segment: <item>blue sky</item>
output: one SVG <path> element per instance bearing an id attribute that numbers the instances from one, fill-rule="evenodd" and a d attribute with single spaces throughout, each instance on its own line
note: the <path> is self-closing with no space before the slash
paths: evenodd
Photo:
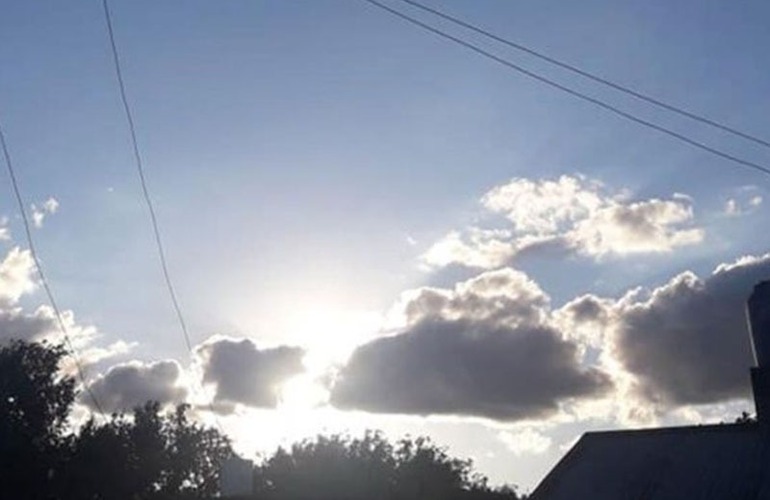
<path id="1" fill-rule="evenodd" d="M 368 411 L 291 409 L 304 424 L 275 433 L 275 440 L 246 434 L 244 422 L 286 420 L 267 401 L 230 401 L 238 410 L 222 417 L 254 450 L 305 431 L 374 425 L 395 433 L 427 433 L 459 454 L 476 456 L 481 472 L 531 488 L 579 434 L 589 429 L 708 419 L 746 404 L 740 388 L 716 386 L 712 397 L 699 402 L 634 367 L 634 327 L 628 318 L 654 299 L 622 298 L 632 288 L 660 289 L 685 270 L 705 280 L 717 266 L 750 254 L 758 258 L 723 273 L 738 304 L 748 283 L 769 277 L 764 266 L 767 178 L 592 107 L 406 24 L 362 2 L 350 0 L 112 2 L 113 19 L 141 147 L 175 282 L 196 345 L 221 346 L 223 337 L 252 340 L 260 367 L 264 350 L 287 344 L 311 351 L 330 345 L 343 351 L 385 335 L 421 335 L 433 315 L 398 323 L 399 304 L 418 304 L 419 287 L 432 286 L 462 305 L 471 280 L 492 272 L 521 273 L 549 299 L 526 302 L 579 351 L 581 369 L 611 374 L 613 397 L 602 392 L 606 407 L 633 397 L 617 388 L 631 380 L 667 404 L 646 421 L 619 418 L 620 410 L 575 410 L 586 391 L 531 420 L 483 416 L 473 404 L 442 412 L 428 407 L 406 416 L 401 394 L 392 393 L 394 407 L 382 413 L 351 396 L 344 404 Z M 28 205 L 53 198 L 60 204 L 35 232 L 42 261 L 61 305 L 75 314 L 75 324 L 94 328 L 82 341 L 83 350 L 112 347 L 114 356 L 93 362 L 93 378 L 105 381 L 110 368 L 175 359 L 186 375 L 189 359 L 164 289 L 122 113 L 100 2 L 10 1 L 0 20 L 0 116 Z M 768 129 L 767 6 L 762 2 L 669 2 L 447 1 L 430 4 L 508 38 L 659 98 L 757 135 Z M 767 150 L 645 106 L 512 51 L 483 42 L 485 46 L 524 66 L 700 140 L 756 162 L 770 162 Z M 590 327 L 564 323 L 557 311 L 584 293 L 610 301 L 613 320 L 590 328 L 613 331 L 596 343 L 572 332 Z M 450 264 L 425 258 L 454 232 L 474 253 L 485 253 L 469 239 L 474 230 L 508 231 L 484 236 L 506 251 L 507 259 L 477 267 L 455 254 Z M 554 213 L 509 202 L 523 192 L 542 193 L 549 182 L 563 187 L 536 198 L 567 206 L 574 193 L 597 201 L 595 206 L 581 205 L 554 230 L 514 227 L 526 215 L 554 221 Z M 10 189 L 0 196 L 0 213 L 11 236 L 0 243 L 5 256 L 26 248 Z M 661 234 L 642 236 L 600 223 L 635 203 L 641 217 Z M 6 293 L 6 306 L 30 313 L 45 300 L 37 288 L 25 294 Z M 489 326 L 462 308 L 432 314 L 474 330 Z M 553 245 L 523 253 L 512 252 L 525 234 Z M 527 284 L 520 274 L 506 274 L 506 297 Z M 362 371 L 337 367 L 356 391 Z M 505 199 L 484 204 L 485 194 L 509 185 Z M 605 239 L 603 248 L 592 247 L 579 228 Z M 31 281 L 28 261 L 14 261 Z M 202 366 L 217 370 L 201 348 Z M 508 410 L 522 403 L 506 392 Z M 516 331 L 516 313 L 503 326 Z M 697 293 L 722 293 L 690 284 Z"/>

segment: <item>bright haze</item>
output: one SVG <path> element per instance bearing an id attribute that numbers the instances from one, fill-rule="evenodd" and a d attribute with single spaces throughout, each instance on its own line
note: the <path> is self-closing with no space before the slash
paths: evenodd
<path id="1" fill-rule="evenodd" d="M 769 178 L 539 83 L 361 1 L 112 1 L 111 8 L 125 82 L 171 273 L 193 344 L 189 353 L 165 288 L 118 91 L 101 2 L 9 1 L 0 12 L 0 115 L 41 259 L 91 383 L 106 412 L 124 410 L 150 397 L 166 404 L 190 401 L 206 421 L 219 420 L 244 456 L 253 457 L 315 433 L 383 429 L 389 436 L 428 435 L 457 455 L 470 457 L 494 483 L 510 482 L 530 490 L 581 434 L 588 430 L 727 421 L 752 408 L 748 400 L 751 356 L 742 305 L 755 282 L 770 277 L 767 228 Z M 463 1 L 430 1 L 430 5 L 591 72 L 751 134 L 770 135 L 769 8 L 765 2 Z M 34 268 L 7 176 L 0 194 L 0 337 L 60 338 Z M 387 3 L 554 80 L 747 161 L 770 164 L 769 149 L 637 101 L 391 0 Z M 81 416 L 93 405 L 83 397 Z"/>

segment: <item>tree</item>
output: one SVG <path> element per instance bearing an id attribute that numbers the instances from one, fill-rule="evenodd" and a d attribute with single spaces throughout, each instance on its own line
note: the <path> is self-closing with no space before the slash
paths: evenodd
<path id="1" fill-rule="evenodd" d="M 734 424 L 751 424 L 757 422 L 757 417 L 745 411 L 742 411 L 740 416 L 735 419 Z"/>
<path id="2" fill-rule="evenodd" d="M 468 460 L 462 460 L 448 456 L 445 450 L 433 445 L 429 439 L 424 437 L 419 437 L 415 439 L 403 439 L 399 441 L 395 451 L 396 461 L 396 479 L 398 498 L 450 498 L 456 496 L 458 492 L 483 488 L 486 480 L 472 474 L 472 462 Z"/>
<path id="3" fill-rule="evenodd" d="M 257 467 L 255 474 L 256 498 L 274 500 L 294 499 L 341 500 L 376 499 L 391 500 L 518 499 L 513 490 L 490 490 L 484 477 L 473 473 L 471 461 L 454 458 L 426 438 L 403 439 L 392 445 L 380 433 L 369 431 L 361 438 L 352 438 L 343 435 L 321 436 L 295 444 L 289 450 L 281 449 Z"/>
<path id="4" fill-rule="evenodd" d="M 62 346 L 14 341 L 0 348 L 0 488 L 3 498 L 64 499 L 205 498 L 216 494 L 220 463 L 232 454 L 229 440 L 217 431 L 188 419 L 189 405 L 180 405 L 172 413 L 162 413 L 160 403 L 149 402 L 133 411 L 133 415 L 115 414 L 100 423 L 92 417 L 76 432 L 67 429 L 67 423 L 76 395 L 74 378 L 59 372 L 59 364 L 66 353 Z"/>
<path id="5" fill-rule="evenodd" d="M 233 455 L 229 440 L 215 429 L 207 428 L 189 418 L 190 406 L 180 405 L 170 412 L 163 412 L 160 403 L 149 402 L 137 408 L 129 415 L 121 413 L 97 420 L 93 417 L 73 432 L 67 421 L 76 397 L 75 380 L 57 369 L 66 352 L 61 346 L 16 341 L 0 348 L 0 490 L 3 498 L 118 500 L 153 500 L 210 498 L 217 494 L 220 464 Z M 514 490 L 491 490 L 483 477 L 473 472 L 471 461 L 454 458 L 426 438 L 404 439 L 392 444 L 380 433 L 369 431 L 361 439 L 342 435 L 323 436 L 297 443 L 288 450 L 281 449 L 255 469 L 256 498 L 263 500 L 417 500 L 517 500 Z"/>
<path id="6" fill-rule="evenodd" d="M 52 496 L 62 470 L 64 442 L 64 427 L 72 404 L 75 398 L 74 379 L 59 373 L 58 366 L 65 354 L 63 347 L 42 343 L 28 343 L 20 341 L 14 341 L 0 348 L 0 471 L 0 492 L 11 493 L 13 498 L 46 498 Z"/>
<path id="7" fill-rule="evenodd" d="M 163 426 L 166 443 L 166 454 L 168 458 L 168 470 L 161 488 L 162 493 L 169 495 L 179 495 L 186 498 L 200 498 L 212 496 L 217 492 L 221 464 L 234 455 L 229 440 L 218 431 L 190 421 L 187 416 L 189 405 L 179 405 L 173 414 L 167 416 Z"/>
<path id="8" fill-rule="evenodd" d="M 130 436 L 130 423 L 116 415 L 99 426 L 94 419 L 89 420 L 71 441 L 64 484 L 59 488 L 64 498 L 82 498 L 97 499 L 112 498 L 116 500 L 126 500 L 131 498 L 138 489 L 135 474 L 136 461 L 132 458 L 133 452 Z"/>
<path id="9" fill-rule="evenodd" d="M 377 433 L 368 432 L 363 438 L 355 439 L 340 435 L 320 436 L 313 440 L 307 440 L 294 444 L 289 451 L 280 449 L 257 470 L 257 494 L 271 499 L 306 498 L 331 499 L 386 498 L 392 488 L 395 463 L 392 446 Z"/>
<path id="10" fill-rule="evenodd" d="M 229 440 L 213 429 L 209 429 L 190 421 L 187 416 L 188 405 L 179 405 L 174 412 L 163 414 L 158 402 L 149 402 L 135 409 L 131 418 L 121 414 L 115 415 L 106 423 L 98 425 L 92 420 L 85 425 L 74 441 L 67 475 L 71 478 L 69 493 L 70 498 L 115 499 L 128 499 L 205 498 L 213 496 L 217 491 L 220 464 L 232 455 Z"/>

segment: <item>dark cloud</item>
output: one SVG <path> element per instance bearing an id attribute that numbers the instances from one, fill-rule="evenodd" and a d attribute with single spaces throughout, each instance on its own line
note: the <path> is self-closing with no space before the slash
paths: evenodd
<path id="1" fill-rule="evenodd" d="M 305 351 L 301 348 L 284 346 L 260 350 L 251 340 L 245 339 L 240 340 L 220 338 L 207 342 L 195 349 L 202 362 L 204 383 L 215 384 L 214 406 L 225 409 L 228 405 L 239 404 L 255 407 L 272 408 L 277 405 L 280 385 L 288 379 L 304 371 L 302 360 Z"/>
<path id="2" fill-rule="evenodd" d="M 683 273 L 644 297 L 632 293 L 615 305 L 611 352 L 637 380 L 639 393 L 649 400 L 668 405 L 713 403 L 749 395 L 749 381 L 748 368 L 752 364 L 751 351 L 744 304 L 757 281 L 770 278 L 770 254 L 759 258 L 745 258 L 732 265 L 721 265 L 707 278 L 701 279 L 691 273 Z"/>
<path id="3" fill-rule="evenodd" d="M 559 310 L 560 313 L 569 315 L 572 321 L 579 323 L 588 322 L 593 322 L 604 323 L 608 320 L 607 301 L 598 298 L 592 295 L 584 295 L 572 300 Z"/>
<path id="4" fill-rule="evenodd" d="M 16 339 L 28 341 L 39 340 L 47 336 L 57 328 L 53 318 L 46 308 L 40 308 L 34 313 L 25 313 L 19 308 L 13 308 L 4 309 L 0 308 L 0 342 Z"/>
<path id="5" fill-rule="evenodd" d="M 415 293 L 403 307 L 409 324 L 401 334 L 375 340 L 356 349 L 349 362 L 341 371 L 332 390 L 331 401 L 336 407 L 386 413 L 471 415 L 506 420 L 542 417 L 557 412 L 560 402 L 568 399 L 598 396 L 612 387 L 608 376 L 597 369 L 580 367 L 577 347 L 549 323 L 548 297 L 525 274 L 509 269 L 486 273 L 457 285 L 454 290 L 424 289 Z"/>
<path id="6" fill-rule="evenodd" d="M 546 326 L 528 326 L 516 327 L 492 326 L 465 320 L 449 321 L 422 321 L 403 334 L 376 340 L 357 349 L 333 388 L 332 403 L 340 408 L 389 413 L 471 415 L 503 420 L 543 417 L 555 412 L 561 400 L 598 395 L 611 386 L 608 377 L 596 369 L 581 369 L 576 359 L 576 346 L 561 339 L 558 332 Z"/>
<path id="7" fill-rule="evenodd" d="M 150 400 L 158 401 L 163 404 L 174 404 L 183 402 L 187 395 L 187 389 L 179 385 L 180 381 L 181 369 L 176 361 L 170 360 L 156 362 L 147 364 L 135 361 L 114 366 L 90 384 L 90 388 L 98 400 L 103 410 L 108 412 L 127 411 Z M 90 406 L 94 403 L 89 397 L 82 396 L 80 401 Z"/>

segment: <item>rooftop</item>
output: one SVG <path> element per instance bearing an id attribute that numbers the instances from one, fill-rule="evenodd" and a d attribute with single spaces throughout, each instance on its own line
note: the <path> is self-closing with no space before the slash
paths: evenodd
<path id="1" fill-rule="evenodd" d="M 654 499 L 658 500 L 675 499 L 770 499 L 770 443 L 765 426 L 755 423 L 745 423 L 606 432 L 586 433 L 546 477 L 532 495 L 532 500 L 583 499 L 626 499 L 631 500 Z"/>

